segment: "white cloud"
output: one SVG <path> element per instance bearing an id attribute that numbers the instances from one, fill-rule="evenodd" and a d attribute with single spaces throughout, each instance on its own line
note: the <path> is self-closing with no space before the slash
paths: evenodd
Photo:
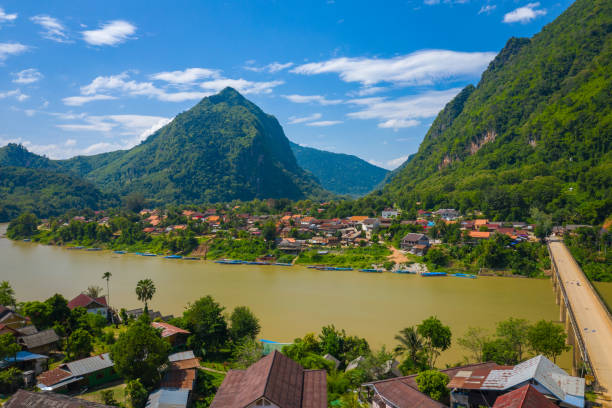
<path id="1" fill-rule="evenodd" d="M 22 102 L 29 98 L 29 96 L 25 94 L 22 93 L 19 89 L 15 89 L 10 91 L 0 92 L 0 99 L 6 99 L 4 98 L 14 97 L 20 102 Z"/>
<path id="2" fill-rule="evenodd" d="M 297 103 L 317 103 L 324 106 L 329 105 L 334 105 L 339 104 L 343 102 L 343 100 L 331 100 L 321 95 L 303 95 L 293 94 L 291 95 L 281 95 L 285 98 L 292 102 Z"/>
<path id="3" fill-rule="evenodd" d="M 308 126 L 319 127 L 323 127 L 330 126 L 343 123 L 342 121 L 338 121 L 328 120 L 326 121 L 318 121 L 312 122 L 305 124 Z"/>
<path id="4" fill-rule="evenodd" d="M 29 47 L 24 45 L 20 43 L 0 43 L 0 62 L 4 61 L 8 57 L 12 55 L 16 55 L 27 51 Z"/>
<path id="5" fill-rule="evenodd" d="M 66 145 L 64 146 L 70 146 L 68 147 L 75 146 L 77 142 L 75 139 L 67 139 L 64 144 Z"/>
<path id="6" fill-rule="evenodd" d="M 368 96 L 388 90 L 388 88 L 387 87 L 365 86 L 356 91 L 352 91 L 348 93 L 347 94 L 347 95 L 352 96 L 357 96 L 359 97 Z"/>
<path id="7" fill-rule="evenodd" d="M 248 64 L 248 63 L 253 61 L 248 61 L 246 66 L 244 68 L 251 71 L 258 72 L 263 72 L 265 71 L 270 73 L 274 73 L 290 68 L 295 64 L 293 62 L 281 63 L 277 62 L 273 62 L 262 67 L 258 67 Z"/>
<path id="8" fill-rule="evenodd" d="M 394 169 L 398 167 L 404 163 L 408 158 L 410 156 L 406 155 L 393 159 L 389 160 L 385 163 L 386 165 L 385 167 L 389 169 Z"/>
<path id="9" fill-rule="evenodd" d="M 522 7 L 520 7 L 504 15 L 503 22 L 506 23 L 514 23 L 518 22 L 522 23 L 526 23 L 533 20 L 539 16 L 546 15 L 547 11 L 544 9 L 537 9 L 540 5 L 539 1 L 534 3 L 530 3 Z"/>
<path id="10" fill-rule="evenodd" d="M 271 93 L 273 88 L 282 84 L 285 82 L 279 80 L 264 82 L 255 82 L 242 79 L 233 79 L 221 78 L 210 81 L 202 82 L 200 85 L 203 89 L 211 91 L 218 92 L 227 87 L 232 87 L 244 94 L 266 94 Z"/>
<path id="11" fill-rule="evenodd" d="M 321 118 L 323 114 L 319 113 L 315 113 L 313 114 L 308 116 L 302 117 L 290 116 L 289 119 L 288 124 L 296 124 L 313 121 Z"/>
<path id="12" fill-rule="evenodd" d="M 0 7 L 0 24 L 14 21 L 18 17 L 17 13 L 9 14 L 8 15 L 2 7 Z"/>
<path id="13" fill-rule="evenodd" d="M 89 44 L 98 46 L 107 45 L 116 45 L 122 43 L 131 38 L 131 36 L 136 32 L 136 26 L 126 21 L 120 20 L 115 20 L 102 25 L 100 29 L 82 31 L 83 39 Z"/>
<path id="14" fill-rule="evenodd" d="M 440 0 L 424 0 L 424 4 L 429 5 L 435 5 L 440 3 Z"/>
<path id="15" fill-rule="evenodd" d="M 103 100 L 113 100 L 118 98 L 108 95 L 98 94 L 100 95 L 82 96 L 77 96 L 67 97 L 62 99 L 63 103 L 68 106 L 81 106 L 86 103 L 94 101 Z"/>
<path id="16" fill-rule="evenodd" d="M 491 5 L 490 4 L 482 6 L 478 13 L 479 14 L 489 14 L 494 10 L 496 9 L 496 5 Z"/>
<path id="17" fill-rule="evenodd" d="M 342 57 L 320 62 L 308 63 L 297 67 L 290 71 L 298 74 L 311 75 L 329 73 L 337 73 L 344 82 L 358 82 L 366 86 L 387 82 L 405 86 L 418 85 L 430 85 L 439 81 L 457 78 L 478 76 L 495 56 L 494 52 L 459 52 L 447 50 L 422 50 L 410 54 L 387 59 L 381 58 L 352 58 Z"/>
<path id="18" fill-rule="evenodd" d="M 416 126 L 420 124 L 419 119 L 431 117 L 435 116 L 461 89 L 458 88 L 441 91 L 429 91 L 421 94 L 395 99 L 390 99 L 379 97 L 353 99 L 348 102 L 364 108 L 355 112 L 349 113 L 347 116 L 358 119 L 374 119 L 379 120 L 378 127 L 396 129 Z"/>
<path id="19" fill-rule="evenodd" d="M 164 81 L 174 84 L 190 84 L 200 79 L 207 78 L 216 78 L 220 77 L 220 70 L 201 68 L 187 68 L 189 69 L 157 73 L 151 76 L 152 79 Z"/>
<path id="20" fill-rule="evenodd" d="M 38 15 L 30 18 L 30 20 L 36 24 L 40 25 L 44 29 L 41 33 L 42 37 L 53 41 L 63 43 L 70 42 L 68 35 L 67 35 L 65 26 L 57 19 L 53 17 L 46 15 Z"/>
<path id="21" fill-rule="evenodd" d="M 25 84 L 29 84 L 42 80 L 43 76 L 37 69 L 31 68 L 27 69 L 21 71 L 14 74 L 13 75 L 17 77 L 12 81 L 15 83 Z"/>

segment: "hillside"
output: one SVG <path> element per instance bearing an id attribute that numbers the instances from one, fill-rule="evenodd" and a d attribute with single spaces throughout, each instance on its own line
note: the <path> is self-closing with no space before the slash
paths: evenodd
<path id="1" fill-rule="evenodd" d="M 276 118 L 267 114 L 232 88 L 227 88 L 218 94 L 204 99 L 191 109 L 176 116 L 173 121 L 156 132 L 139 145 L 127 151 L 114 152 L 88 157 L 78 157 L 60 162 L 64 168 L 82 175 L 106 191 L 121 195 L 139 191 L 155 203 L 178 203 L 230 201 L 234 199 L 249 200 L 256 198 L 281 198 L 300 199 L 326 194 L 313 177 L 299 167 L 291 150 L 289 142 Z"/>
<path id="2" fill-rule="evenodd" d="M 605 0 L 578 0 L 560 16 L 532 38 L 510 39 L 505 47 L 490 64 L 476 87 L 468 86 L 447 105 L 434 121 L 417 153 L 382 190 L 386 202 L 398 202 L 405 209 L 415 208 L 419 201 L 423 207 L 454 207 L 464 211 L 481 210 L 489 217 L 502 220 L 527 218 L 532 207 L 551 213 L 556 222 L 599 223 L 612 212 L 612 108 L 612 2 Z"/>
<path id="3" fill-rule="evenodd" d="M 389 172 L 385 169 L 373 165 L 353 155 L 334 153 L 303 146 L 290 142 L 290 145 L 298 163 L 302 168 L 312 173 L 319 181 L 324 188 L 334 193 L 356 197 L 365 195 L 374 189 L 386 176 Z"/>
<path id="4" fill-rule="evenodd" d="M 40 217 L 47 217 L 62 214 L 72 209 L 80 209 L 89 208 L 94 210 L 108 206 L 117 205 L 118 201 L 104 194 L 93 185 L 77 176 L 59 173 L 53 170 L 45 169 L 8 166 L 0 166 L 0 222 L 5 222 L 14 218 L 24 211 L 29 211 Z"/>

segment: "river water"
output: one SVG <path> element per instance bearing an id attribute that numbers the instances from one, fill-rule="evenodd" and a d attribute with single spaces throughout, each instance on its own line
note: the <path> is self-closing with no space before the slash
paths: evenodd
<path id="1" fill-rule="evenodd" d="M 261 337 L 281 342 L 288 342 L 309 332 L 318 332 L 322 326 L 330 324 L 367 339 L 375 349 L 386 343 L 389 349 L 395 346 L 394 335 L 402 328 L 416 324 L 433 314 L 451 327 L 454 338 L 460 337 L 469 326 L 479 326 L 493 331 L 496 322 L 510 317 L 555 320 L 559 320 L 559 310 L 555 303 L 550 280 L 486 277 L 467 279 L 450 277 L 432 278 L 388 273 L 372 274 L 353 271 L 318 271 L 302 267 L 221 265 L 208 261 L 189 261 L 115 254 L 109 251 L 89 252 L 22 242 L 15 242 L 0 236 L 0 280 L 9 280 L 19 301 L 43 300 L 57 292 L 70 299 L 92 284 L 107 288 L 101 274 L 109 270 L 113 275 L 110 281 L 110 304 L 117 309 L 142 307 L 135 294 L 137 280 L 150 278 L 154 281 L 157 291 L 149 306 L 166 314 L 180 315 L 187 303 L 209 294 L 229 310 L 238 305 L 248 305 L 259 318 L 262 326 Z M 466 352 L 456 345 L 440 356 L 440 364 L 459 362 Z M 570 365 L 569 357 L 564 356 L 559 363 L 566 368 Z M 0 226 L 0 235 L 7 229 L 5 224 Z"/>

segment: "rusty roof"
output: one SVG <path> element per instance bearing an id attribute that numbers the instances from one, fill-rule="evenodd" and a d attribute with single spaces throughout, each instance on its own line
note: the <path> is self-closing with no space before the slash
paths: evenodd
<path id="1" fill-rule="evenodd" d="M 169 370 L 182 370 L 201 367 L 200 366 L 200 362 L 198 358 L 191 358 L 193 359 L 188 359 L 177 361 L 171 362 L 168 367 Z"/>
<path id="2" fill-rule="evenodd" d="M 65 379 L 66 379 L 72 376 L 71 372 L 58 368 L 57 368 L 41 373 L 37 378 L 38 382 L 48 387 L 58 383 Z"/>
<path id="3" fill-rule="evenodd" d="M 424 394 L 419 391 L 416 381 L 416 374 L 414 375 L 399 377 L 362 384 L 374 389 L 378 397 L 386 403 L 398 408 L 409 408 L 413 407 L 428 408 L 434 408 L 445 407 L 443 405 Z M 443 370 L 440 370 L 451 378 L 455 377 L 457 373 L 462 371 L 485 370 L 489 371 L 499 365 L 491 362 L 477 364 L 461 366 Z"/>
<path id="4" fill-rule="evenodd" d="M 274 351 L 245 370 L 230 370 L 220 387 L 210 407 L 215 408 L 244 408 L 258 400 L 264 398 L 272 402 L 280 408 L 325 408 L 327 404 L 326 375 L 324 370 L 304 370 L 300 365 L 281 353 Z"/>
<path id="5" fill-rule="evenodd" d="M 185 389 L 192 390 L 194 386 L 196 375 L 196 369 L 193 368 L 191 369 L 171 370 L 166 373 L 160 384 L 160 387 L 165 388 L 172 388 Z"/>
<path id="6" fill-rule="evenodd" d="M 506 394 L 499 396 L 494 403 L 493 408 L 556 408 L 557 406 L 547 398 L 534 387 L 529 384 Z"/>

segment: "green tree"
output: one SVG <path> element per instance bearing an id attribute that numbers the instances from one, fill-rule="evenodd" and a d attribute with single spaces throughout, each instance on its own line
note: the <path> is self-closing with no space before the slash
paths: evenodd
<path id="1" fill-rule="evenodd" d="M 125 390 L 125 394 L 130 402 L 132 408 L 144 408 L 146 404 L 148 397 L 148 392 L 142 384 L 139 379 L 135 379 L 127 382 Z"/>
<path id="2" fill-rule="evenodd" d="M 440 402 L 445 401 L 449 395 L 449 391 L 447 385 L 450 379 L 447 375 L 436 370 L 427 370 L 418 374 L 415 379 L 419 390 L 421 392 Z"/>
<path id="3" fill-rule="evenodd" d="M 473 361 L 477 363 L 485 361 L 483 358 L 483 350 L 484 346 L 489 340 L 489 338 L 486 334 L 485 330 L 479 327 L 469 327 L 463 337 L 457 339 L 457 343 L 464 348 L 471 352 L 471 357 Z"/>
<path id="4" fill-rule="evenodd" d="M 395 353 L 404 356 L 407 361 L 402 366 L 402 371 L 406 374 L 409 372 L 417 371 L 423 368 L 426 364 L 423 360 L 425 347 L 424 342 L 418 332 L 417 328 L 412 326 L 402 329 L 395 337 L 399 344 L 395 349 Z"/>
<path id="5" fill-rule="evenodd" d="M 269 221 L 264 225 L 262 233 L 263 238 L 269 243 L 274 242 L 277 237 L 277 229 L 276 225 L 273 221 Z"/>
<path id="6" fill-rule="evenodd" d="M 101 296 L 103 290 L 100 286 L 94 285 L 90 285 L 85 292 L 85 294 L 93 298 L 97 298 Z"/>
<path id="7" fill-rule="evenodd" d="M 239 369 L 245 369 L 247 368 L 256 362 L 262 357 L 263 353 L 263 344 L 260 342 L 250 338 L 246 337 L 239 343 L 235 346 L 233 353 L 233 358 L 235 366 Z"/>
<path id="8" fill-rule="evenodd" d="M 131 380 L 140 379 L 143 385 L 148 386 L 152 386 L 160 380 L 160 374 L 158 368 L 168 362 L 168 355 L 170 348 L 170 344 L 162 338 L 159 330 L 151 326 L 148 317 L 144 316 L 130 325 L 126 331 L 120 334 L 116 342 L 111 348 L 110 356 L 114 363 L 114 367 L 117 373 L 128 381 Z"/>
<path id="9" fill-rule="evenodd" d="M 259 333 L 261 328 L 259 321 L 257 318 L 249 308 L 245 306 L 238 306 L 233 311 L 230 317 L 231 326 L 230 329 L 230 337 L 237 342 L 244 338 L 246 338 L 254 340 Z"/>
<path id="10" fill-rule="evenodd" d="M 0 394 L 10 394 L 19 388 L 23 386 L 24 381 L 22 371 L 15 367 L 8 367 L 10 368 L 0 371 Z"/>
<path id="11" fill-rule="evenodd" d="M 443 267 L 448 265 L 449 259 L 447 254 L 441 249 L 434 248 L 429 250 L 425 256 L 425 261 L 432 265 L 434 269 L 439 267 Z"/>
<path id="12" fill-rule="evenodd" d="M 110 389 L 106 390 L 102 390 L 100 391 L 100 395 L 102 402 L 104 405 L 115 406 L 119 405 L 118 401 L 116 401 L 115 397 L 114 390 Z"/>
<path id="13" fill-rule="evenodd" d="M 50 327 L 54 323 L 50 319 L 52 312 L 51 308 L 48 303 L 37 301 L 32 301 L 24 303 L 22 309 L 24 314 L 31 319 L 32 323 L 40 330 Z"/>
<path id="14" fill-rule="evenodd" d="M 48 299 L 44 302 L 50 307 L 50 313 L 48 317 L 51 323 L 59 323 L 61 324 L 65 322 L 69 319 L 71 312 L 68 306 L 68 302 L 61 294 L 55 294 Z"/>
<path id="15" fill-rule="evenodd" d="M 530 213 L 531 217 L 535 224 L 535 228 L 534 232 L 536 236 L 542 240 L 548 236 L 552 231 L 553 222 L 552 221 L 552 216 L 534 207 L 535 208 L 531 208 Z"/>
<path id="16" fill-rule="evenodd" d="M 39 221 L 35 215 L 29 212 L 25 212 L 10 222 L 7 231 L 7 236 L 12 239 L 28 238 L 36 234 L 38 230 L 37 228 L 39 223 Z"/>
<path id="17" fill-rule="evenodd" d="M 13 310 L 16 306 L 15 292 L 8 281 L 2 281 L 0 284 L 0 305 L 13 307 Z"/>
<path id="18" fill-rule="evenodd" d="M 13 357 L 21 350 L 21 347 L 16 343 L 15 338 L 12 334 L 8 333 L 0 335 L 0 361 L 8 358 Z"/>
<path id="19" fill-rule="evenodd" d="M 434 367 L 437 358 L 443 350 L 444 351 L 450 347 L 452 334 L 449 326 L 445 326 L 437 317 L 431 316 L 417 326 L 417 333 L 424 339 L 426 351 L 428 356 L 427 363 L 429 367 Z"/>
<path id="20" fill-rule="evenodd" d="M 229 337 L 227 323 L 223 315 L 224 308 L 217 303 L 211 296 L 206 296 L 201 298 L 192 304 L 190 304 L 183 314 L 183 323 L 188 330 L 192 333 L 188 339 L 187 344 L 193 349 L 195 353 L 202 356 L 211 351 L 215 352 L 225 345 Z"/>
<path id="21" fill-rule="evenodd" d="M 151 279 L 146 279 L 142 280 L 139 280 L 136 287 L 136 293 L 139 301 L 143 302 L 145 306 L 145 311 L 148 312 L 148 303 L 152 298 L 156 291 L 156 287 Z"/>
<path id="22" fill-rule="evenodd" d="M 556 362 L 556 358 L 565 351 L 571 348 L 565 344 L 567 336 L 564 331 L 563 327 L 550 321 L 541 320 L 528 328 L 527 335 L 530 348 L 537 354 L 542 354 Z"/>
<path id="23" fill-rule="evenodd" d="M 92 353 L 93 349 L 93 338 L 86 330 L 82 329 L 77 329 L 69 336 L 66 342 L 66 351 L 68 358 L 72 360 L 79 359 L 87 357 Z"/>
<path id="24" fill-rule="evenodd" d="M 109 307 L 110 305 L 110 296 L 109 285 L 109 281 L 112 276 L 112 273 L 107 271 L 108 272 L 104 272 L 102 279 L 106 280 L 107 286 L 107 300 Z"/>
<path id="25" fill-rule="evenodd" d="M 125 205 L 128 210 L 136 213 L 141 211 L 146 205 L 146 200 L 143 194 L 139 192 L 134 192 L 125 197 Z"/>
<path id="26" fill-rule="evenodd" d="M 498 323 L 496 331 L 498 338 L 505 342 L 509 350 L 510 350 L 514 353 L 516 362 L 519 362 L 523 360 L 523 356 L 528 344 L 528 339 L 527 335 L 529 328 L 528 320 L 513 318 L 512 317 L 504 321 Z"/>
<path id="27" fill-rule="evenodd" d="M 483 343 L 482 354 L 482 361 L 492 361 L 501 365 L 514 365 L 518 363 L 515 350 L 510 349 L 507 340 L 497 338 Z"/>

